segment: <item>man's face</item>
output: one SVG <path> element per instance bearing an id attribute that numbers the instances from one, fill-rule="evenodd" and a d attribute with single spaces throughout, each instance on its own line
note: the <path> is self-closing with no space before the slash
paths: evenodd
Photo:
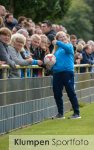
<path id="1" fill-rule="evenodd" d="M 47 44 L 47 39 L 46 38 L 42 38 L 41 40 L 40 47 L 44 50 L 46 50 Z"/>
<path id="2" fill-rule="evenodd" d="M 48 32 L 52 29 L 51 28 L 49 25 L 48 27 L 46 23 L 43 23 L 41 26 L 41 28 L 43 32 L 43 33 L 47 33 Z"/>
<path id="3" fill-rule="evenodd" d="M 86 49 L 86 53 L 89 54 L 93 53 L 92 52 L 92 47 L 90 46 L 89 45 Z"/>
<path id="4" fill-rule="evenodd" d="M 38 48 L 41 42 L 41 40 L 37 38 L 34 38 L 31 42 L 32 46 L 36 48 Z"/>
<path id="5" fill-rule="evenodd" d="M 70 42 L 74 45 L 72 46 L 76 46 L 77 42 L 77 40 L 78 39 L 74 38 L 70 40 L 72 41 Z"/>
<path id="6" fill-rule="evenodd" d="M 9 15 L 8 19 L 7 17 L 7 22 L 11 23 L 12 21 L 13 23 L 13 15 Z"/>

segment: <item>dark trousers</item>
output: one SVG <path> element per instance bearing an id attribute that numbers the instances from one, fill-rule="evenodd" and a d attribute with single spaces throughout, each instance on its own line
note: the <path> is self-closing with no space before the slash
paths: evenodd
<path id="1" fill-rule="evenodd" d="M 63 101 L 62 97 L 63 95 L 62 92 L 63 94 L 63 89 L 65 86 L 66 91 L 70 101 L 75 114 L 78 114 L 79 116 L 79 107 L 78 102 L 74 88 L 74 73 L 71 71 L 63 71 L 65 72 L 61 72 L 53 74 L 53 90 L 54 96 L 58 110 L 58 114 L 59 113 L 63 115 Z"/>

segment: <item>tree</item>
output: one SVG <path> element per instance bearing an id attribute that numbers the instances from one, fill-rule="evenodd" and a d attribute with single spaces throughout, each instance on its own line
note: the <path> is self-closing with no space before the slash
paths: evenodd
<path id="1" fill-rule="evenodd" d="M 14 14 L 16 16 L 25 15 L 27 17 L 32 17 L 32 19 L 36 22 L 42 21 L 42 20 L 46 19 L 55 20 L 58 16 L 61 17 L 61 8 L 59 2 L 59 0 L 44 0 L 46 1 L 40 0 L 25 0 L 27 1 L 20 0 L 20 2 L 19 4 L 19 0 L 16 0 L 15 6 L 14 11 L 15 9 Z"/>
<path id="2" fill-rule="evenodd" d="M 93 37 L 92 31 L 93 33 L 93 27 L 91 22 L 90 21 L 90 15 L 92 10 L 91 9 L 84 1 L 85 0 L 76 0 L 78 1 L 73 0 L 72 3 L 72 4 L 69 10 L 66 15 L 63 19 L 63 24 L 67 29 L 70 34 L 75 34 L 79 37 L 77 38 L 82 38 L 86 40 L 94 38 Z"/>
<path id="3" fill-rule="evenodd" d="M 71 0 L 59 0 L 59 3 L 61 7 L 62 15 L 62 16 L 66 16 L 65 15 L 69 8 L 71 4 Z"/>
<path id="4" fill-rule="evenodd" d="M 86 3 L 91 7 L 92 11 L 90 15 L 90 20 L 93 26 L 93 41 L 94 39 L 94 14 L 93 16 L 94 12 L 94 0 L 85 0 Z"/>
<path id="5" fill-rule="evenodd" d="M 3 5 L 5 5 L 7 9 L 12 11 L 13 12 L 15 17 L 21 16 L 23 15 L 27 17 L 31 17 L 35 22 L 44 21 L 42 20 L 48 19 L 53 20 L 51 21 L 56 22 L 62 18 L 68 9 L 70 5 L 70 1 L 72 0 L 44 0 L 46 1 L 40 0 L 15 0 L 17 1 L 13 0 L 0 0 L 1 1 Z"/>

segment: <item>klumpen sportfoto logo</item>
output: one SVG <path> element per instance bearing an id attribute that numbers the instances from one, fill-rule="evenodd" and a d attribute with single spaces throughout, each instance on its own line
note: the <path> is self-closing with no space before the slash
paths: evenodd
<path id="1" fill-rule="evenodd" d="M 35 150 L 40 150 L 40 149 L 44 150 L 48 148 L 49 150 L 51 150 L 49 149 L 54 150 L 58 148 L 58 150 L 62 150 L 64 147 L 64 150 L 73 150 L 73 148 L 78 149 L 76 150 L 81 150 L 82 147 L 86 149 L 84 150 L 94 150 L 91 148 L 94 148 L 94 136 L 92 135 L 74 135 L 76 136 L 72 135 L 30 135 L 32 136 L 26 135 L 10 135 L 9 138 L 9 150 L 18 149 L 16 150 L 24 149 L 22 150 L 30 149 L 31 149 L 31 150 L 35 148 Z"/>

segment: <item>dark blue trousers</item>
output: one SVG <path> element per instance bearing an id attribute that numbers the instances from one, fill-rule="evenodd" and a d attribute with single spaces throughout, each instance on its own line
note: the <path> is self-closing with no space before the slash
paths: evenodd
<path id="1" fill-rule="evenodd" d="M 71 71 L 62 71 L 64 72 L 54 73 L 53 76 L 53 90 L 54 96 L 58 110 L 58 114 L 59 113 L 63 115 L 64 111 L 63 113 L 64 109 L 63 111 L 63 98 L 62 100 L 63 93 L 63 89 L 65 86 L 66 91 L 70 101 L 75 114 L 78 114 L 79 116 L 79 107 L 78 102 L 75 91 L 74 86 L 74 73 Z"/>

